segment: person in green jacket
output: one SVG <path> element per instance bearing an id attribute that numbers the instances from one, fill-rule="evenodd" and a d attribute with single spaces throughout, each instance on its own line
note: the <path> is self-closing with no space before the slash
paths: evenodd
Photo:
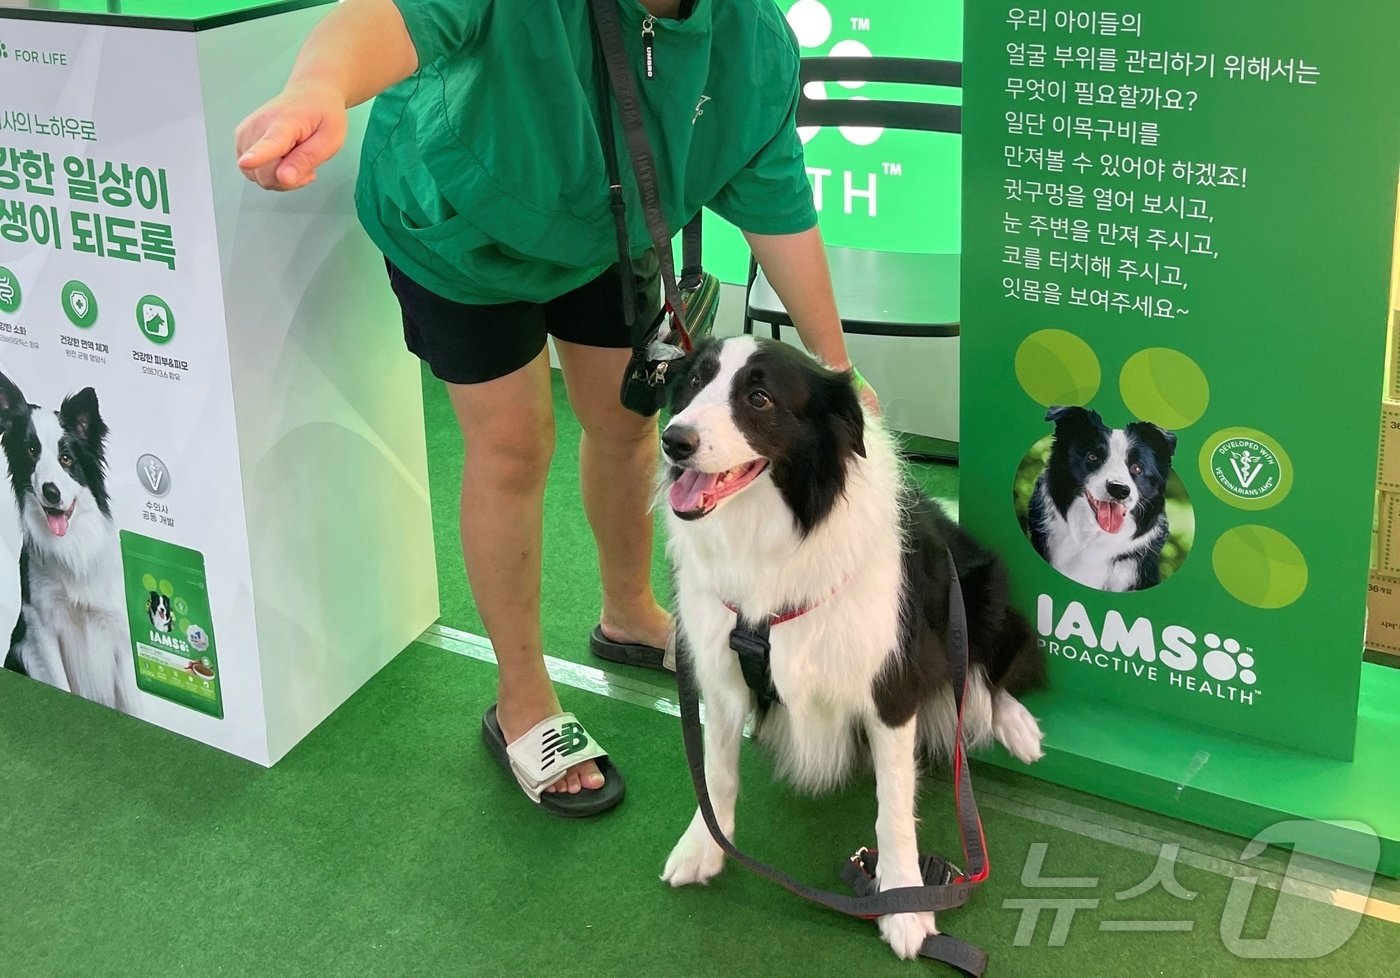
<path id="1" fill-rule="evenodd" d="M 631 349 L 622 314 L 622 288 L 635 288 L 640 312 L 653 316 L 662 308 L 656 266 L 619 132 L 635 281 L 621 283 L 599 126 L 597 73 L 588 0 L 344 0 L 308 36 L 284 90 L 246 119 L 237 131 L 238 164 L 250 179 L 271 191 L 304 188 L 345 142 L 348 108 L 375 98 L 362 150 L 356 204 L 364 229 L 385 256 L 388 278 L 402 308 L 406 344 L 448 388 L 465 441 L 461 523 L 466 573 L 499 665 L 498 700 L 484 720 L 483 736 L 529 797 L 559 815 L 593 814 L 622 800 L 622 776 L 579 723 L 561 710 L 543 660 L 540 609 L 543 494 L 555 438 L 546 337 L 553 337 L 571 406 L 582 426 L 579 463 L 582 501 L 597 544 L 604 599 L 592 649 L 616 659 L 659 658 L 672 624 L 649 585 L 653 538 L 649 505 L 657 462 L 657 422 L 623 409 L 617 391 Z M 656 162 L 664 214 L 675 231 L 706 206 L 741 229 L 810 352 L 835 369 L 850 369 L 795 122 L 799 86 L 797 43 L 773 0 L 616 0 Z"/>

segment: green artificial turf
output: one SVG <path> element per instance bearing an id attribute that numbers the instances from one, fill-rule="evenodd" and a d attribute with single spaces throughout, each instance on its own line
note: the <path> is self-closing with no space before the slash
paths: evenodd
<path id="1" fill-rule="evenodd" d="M 0 675 L 0 963 L 13 976 L 638 975 L 947 975 L 928 963 L 899 963 L 877 938 L 874 925 L 809 906 L 733 865 L 708 887 L 672 891 L 656 878 L 666 855 L 693 807 L 674 717 L 566 688 L 561 697 L 609 747 L 628 778 L 629 796 L 620 808 L 596 820 L 568 823 L 531 808 L 479 745 L 478 723 L 495 681 L 490 665 L 417 645 L 401 655 L 271 771 L 262 769 L 7 673 Z M 1187 902 L 1160 888 L 1125 903 L 1113 897 L 1149 878 L 1157 856 L 1114 847 L 983 805 L 994 874 L 969 907 L 942 916 L 945 929 L 992 950 L 993 976 L 1385 975 L 1400 952 L 1400 928 L 1367 919 L 1342 950 L 1319 962 L 1249 962 L 1228 954 L 1218 933 L 1229 885 L 1219 876 L 1179 865 L 1175 878 L 1197 897 Z M 873 791 L 865 780 L 824 801 L 799 798 L 770 781 L 761 754 L 745 752 L 739 841 L 807 880 L 833 886 L 840 858 L 872 839 Z M 1004 900 L 1098 899 L 1099 907 L 1075 914 L 1062 946 L 1052 947 L 1048 913 L 1028 946 L 1015 947 L 1021 911 Z M 932 779 L 922 800 L 923 838 L 929 848 L 956 845 L 947 784 Z M 1334 928 L 1354 918 L 1296 897 L 1279 897 L 1292 927 Z M 1045 846 L 1042 876 L 1096 878 L 1088 889 L 1026 887 L 1020 869 L 1035 845 Z M 1121 919 L 1194 922 L 1191 933 L 1104 934 L 1099 925 Z M 1257 899 L 1246 936 L 1260 936 L 1275 900 Z"/>

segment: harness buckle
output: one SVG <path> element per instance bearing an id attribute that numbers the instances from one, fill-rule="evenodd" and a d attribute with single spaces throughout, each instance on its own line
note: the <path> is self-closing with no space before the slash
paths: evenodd
<path id="1" fill-rule="evenodd" d="M 937 856 L 923 854 L 920 858 L 920 869 L 925 885 L 944 886 L 967 879 L 961 869 L 950 860 Z"/>

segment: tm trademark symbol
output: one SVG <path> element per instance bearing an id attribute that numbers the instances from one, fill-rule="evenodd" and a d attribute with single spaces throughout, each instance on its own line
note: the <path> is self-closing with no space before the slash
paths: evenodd
<path id="1" fill-rule="evenodd" d="M 870 18 L 866 17 L 851 17 L 850 20 L 851 29 L 860 32 L 867 32 L 871 30 L 871 25 Z"/>
<path id="2" fill-rule="evenodd" d="M 882 165 L 885 176 L 893 176 L 897 177 L 902 175 L 902 164 L 895 162 L 884 162 Z"/>

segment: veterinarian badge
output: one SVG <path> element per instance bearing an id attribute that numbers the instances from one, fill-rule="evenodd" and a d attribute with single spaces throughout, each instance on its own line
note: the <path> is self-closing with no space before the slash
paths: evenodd
<path id="1" fill-rule="evenodd" d="M 1263 432 L 1242 428 L 1219 431 L 1205 442 L 1200 460 L 1201 474 L 1208 488 L 1219 498 L 1237 508 L 1259 510 L 1277 505 L 1287 495 L 1292 483 L 1292 469 L 1287 456 L 1279 444 Z"/>

